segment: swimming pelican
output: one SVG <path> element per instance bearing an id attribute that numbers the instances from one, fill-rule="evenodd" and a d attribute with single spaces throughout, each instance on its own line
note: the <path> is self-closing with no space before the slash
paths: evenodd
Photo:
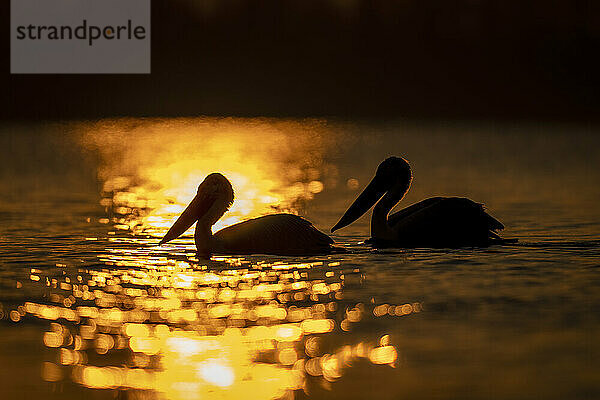
<path id="1" fill-rule="evenodd" d="M 248 220 L 232 225 L 212 234 L 211 227 L 219 220 L 232 204 L 234 199 L 233 187 L 224 175 L 217 173 L 212 173 L 206 177 L 199 187 L 195 197 L 162 239 L 160 245 L 178 237 L 196 222 L 194 239 L 199 256 L 208 258 L 212 254 L 247 254 L 306 255 L 325 254 L 334 251 L 333 241 L 330 237 L 316 229 L 310 222 L 298 216 L 290 214 L 274 214 Z"/>
<path id="2" fill-rule="evenodd" d="M 486 246 L 497 243 L 514 242 L 514 240 L 502 239 L 495 231 L 505 228 L 500 222 L 485 212 L 482 204 L 476 203 L 466 198 L 450 197 L 433 197 L 412 205 L 389 216 L 393 207 L 403 198 L 410 188 L 412 177 L 411 168 L 405 159 L 398 157 L 389 157 L 379 165 L 374 178 L 331 230 L 333 232 L 352 223 L 372 207 L 376 202 L 371 219 L 371 242 L 379 247 L 403 247 L 408 248 L 423 247 L 450 248 L 479 246 Z"/>

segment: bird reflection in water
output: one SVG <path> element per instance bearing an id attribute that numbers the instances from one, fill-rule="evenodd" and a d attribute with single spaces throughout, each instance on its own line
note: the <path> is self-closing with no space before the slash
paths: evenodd
<path id="1" fill-rule="evenodd" d="M 55 277 L 44 276 L 38 271 L 32 271 L 31 281 L 49 287 L 51 304 L 29 302 L 24 305 L 24 315 L 52 321 L 43 339 L 47 347 L 57 349 L 56 362 L 46 362 L 43 367 L 43 378 L 51 382 L 68 378 L 85 387 L 162 392 L 170 399 L 199 398 L 210 394 L 228 398 L 241 398 L 252 392 L 253 398 L 274 399 L 304 388 L 313 380 L 336 381 L 358 359 L 368 360 L 372 363 L 394 365 L 398 362 L 398 351 L 387 334 L 371 342 L 360 341 L 352 345 L 335 346 L 354 325 L 374 318 L 406 316 L 422 310 L 419 303 L 397 305 L 355 303 L 350 299 L 344 299 L 344 286 L 360 284 L 362 272 L 330 260 L 296 263 L 282 261 L 264 262 L 235 257 L 215 257 L 206 265 L 195 263 L 191 248 L 175 259 L 164 253 L 156 253 L 143 248 L 128 249 L 113 246 L 101 258 L 102 268 L 79 269 L 62 266 Z M 328 335 L 334 340 L 323 340 Z"/>

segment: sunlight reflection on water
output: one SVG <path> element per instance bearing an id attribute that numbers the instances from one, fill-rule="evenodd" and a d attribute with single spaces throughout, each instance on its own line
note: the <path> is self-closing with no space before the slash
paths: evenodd
<path id="1" fill-rule="evenodd" d="M 140 249 L 107 248 L 107 253 L 98 258 L 108 269 L 77 269 L 63 266 L 65 274 L 59 279 L 45 276 L 38 270 L 31 270 L 30 281 L 48 286 L 51 304 L 26 302 L 22 309 L 23 315 L 53 321 L 49 330 L 44 335 L 44 345 L 58 350 L 57 363 L 44 363 L 43 376 L 48 382 L 70 377 L 77 383 L 90 388 L 123 388 L 159 391 L 171 399 L 198 398 L 210 395 L 226 398 L 239 398 L 250 392 L 254 398 L 273 399 L 304 387 L 306 379 L 336 380 L 359 358 L 378 364 L 395 365 L 398 351 L 385 334 L 379 342 L 359 342 L 339 347 L 326 344 L 325 337 L 332 332 L 351 331 L 353 325 L 375 318 L 404 316 L 421 311 L 421 304 L 356 304 L 344 300 L 344 284 L 360 279 L 360 270 L 329 261 L 290 263 L 280 261 L 254 263 L 243 258 L 214 257 L 211 265 L 198 264 L 189 245 L 178 254 L 168 254 Z"/>
<path id="2" fill-rule="evenodd" d="M 425 126 L 332 123 L 325 121 L 214 119 L 120 120 L 40 126 L 37 133 L 2 136 L 0 219 L 0 378 L 7 377 L 8 398 L 37 397 L 76 399 L 83 397 L 147 399 L 230 398 L 344 398 L 581 398 L 600 391 L 588 358 L 598 345 L 588 339 L 600 333 L 598 285 L 598 195 L 595 141 L 568 131 L 545 136 L 527 127 L 500 133 L 471 126 L 432 128 Z M 197 186 L 208 173 L 218 171 L 230 178 L 237 195 L 233 206 L 216 228 L 259 215 L 282 211 L 305 215 L 321 229 L 330 227 L 371 177 L 378 162 L 390 154 L 406 156 L 414 167 L 415 181 L 401 207 L 434 195 L 464 195 L 485 203 L 521 243 L 486 249 L 425 249 L 376 251 L 358 243 L 368 236 L 368 216 L 333 238 L 350 253 L 315 257 L 215 256 L 209 261 L 198 261 L 190 234 L 159 248 L 158 239 L 196 192 Z"/>
<path id="3" fill-rule="evenodd" d="M 304 203 L 323 190 L 323 181 L 336 182 L 338 169 L 324 160 L 324 155 L 332 144 L 334 134 L 318 122 L 286 122 L 276 123 L 257 120 L 182 120 L 114 121 L 82 126 L 84 144 L 100 152 L 103 161 L 99 173 L 103 183 L 101 204 L 114 216 L 101 221 L 115 223 L 116 228 L 161 237 L 196 194 L 197 187 L 208 174 L 219 171 L 232 182 L 236 197 L 232 208 L 212 227 L 215 231 L 246 219 L 276 212 L 297 213 Z"/>

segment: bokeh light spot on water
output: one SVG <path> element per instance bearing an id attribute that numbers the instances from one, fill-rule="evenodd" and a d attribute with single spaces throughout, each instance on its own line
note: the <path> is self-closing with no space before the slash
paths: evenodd
<path id="1" fill-rule="evenodd" d="M 11 310 L 9 314 L 9 316 L 10 320 L 14 322 L 18 322 L 21 320 L 21 316 L 19 312 L 15 310 Z"/>
<path id="2" fill-rule="evenodd" d="M 358 180 L 354 178 L 349 178 L 346 183 L 347 187 L 351 190 L 356 190 L 359 188 L 360 184 Z"/>
<path id="3" fill-rule="evenodd" d="M 369 359 L 375 364 L 391 364 L 395 362 L 397 358 L 397 353 L 395 347 L 387 345 L 387 346 L 378 347 L 371 350 L 369 354 Z"/>

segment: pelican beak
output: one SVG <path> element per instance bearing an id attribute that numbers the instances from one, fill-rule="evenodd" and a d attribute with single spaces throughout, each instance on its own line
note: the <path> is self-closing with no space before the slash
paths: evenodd
<path id="1" fill-rule="evenodd" d="M 351 224 L 352 223 L 364 214 L 379 200 L 387 190 L 385 183 L 382 178 L 376 175 L 369 184 L 363 191 L 331 230 L 332 233 L 337 230 Z"/>
<path id="2" fill-rule="evenodd" d="M 207 196 L 203 191 L 199 191 L 198 193 L 179 217 L 159 243 L 161 245 L 178 237 L 188 229 L 210 209 L 215 199 L 213 196 Z"/>

